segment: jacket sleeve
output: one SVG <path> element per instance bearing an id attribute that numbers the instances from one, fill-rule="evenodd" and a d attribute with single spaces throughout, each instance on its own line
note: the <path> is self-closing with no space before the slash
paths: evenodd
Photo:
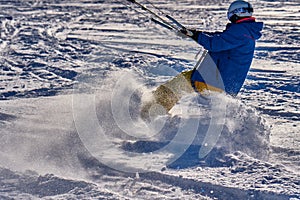
<path id="1" fill-rule="evenodd" d="M 204 32 L 199 33 L 197 42 L 209 51 L 214 52 L 218 52 L 236 48 L 244 44 L 245 40 L 243 34 L 244 31 L 243 28 L 235 26 L 236 27 L 231 27 L 225 30 L 224 32 L 220 33 L 209 34 Z"/>

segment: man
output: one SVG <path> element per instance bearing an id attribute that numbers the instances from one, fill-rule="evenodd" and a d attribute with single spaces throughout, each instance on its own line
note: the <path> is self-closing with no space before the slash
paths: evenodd
<path id="1" fill-rule="evenodd" d="M 253 57 L 255 46 L 255 41 L 261 37 L 261 31 L 263 27 L 263 22 L 255 22 L 255 18 L 253 16 L 252 18 L 253 8 L 250 3 L 238 0 L 233 2 L 228 9 L 227 16 L 231 23 L 227 24 L 226 29 L 222 32 L 211 33 L 194 30 L 181 30 L 182 33 L 192 38 L 206 49 L 217 67 L 219 75 L 220 75 L 224 85 L 224 88 L 219 88 L 219 86 L 212 81 L 211 83 L 207 83 L 202 75 L 196 69 L 193 73 L 191 79 L 192 83 L 197 91 L 201 92 L 210 88 L 218 88 L 223 90 L 227 93 L 234 96 L 238 94 L 245 80 L 251 64 Z"/>
<path id="2" fill-rule="evenodd" d="M 211 62 L 202 62 L 199 67 L 193 70 L 183 72 L 173 79 L 158 87 L 153 93 L 153 99 L 151 102 L 147 102 L 142 108 L 142 117 L 146 119 L 149 114 L 149 110 L 154 104 L 159 104 L 164 107 L 166 111 L 170 110 L 185 93 L 190 93 L 195 91 L 203 93 L 207 90 L 219 91 L 220 92 L 224 91 L 228 94 L 236 96 L 240 90 L 245 80 L 252 61 L 255 47 L 255 41 L 261 37 L 261 31 L 264 23 L 256 22 L 254 17 L 252 17 L 253 9 L 250 3 L 238 0 L 240 1 L 234 1 L 229 7 L 227 14 L 227 16 L 231 23 L 227 24 L 226 29 L 222 32 L 218 32 L 212 33 L 186 29 L 181 30 L 181 33 L 193 39 L 207 50 Z M 206 63 L 213 63 L 211 66 Z"/>

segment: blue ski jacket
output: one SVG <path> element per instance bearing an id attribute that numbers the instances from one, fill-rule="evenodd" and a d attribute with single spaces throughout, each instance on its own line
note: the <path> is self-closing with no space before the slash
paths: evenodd
<path id="1" fill-rule="evenodd" d="M 223 90 L 227 93 L 234 96 L 238 94 L 245 80 L 251 64 L 253 58 L 255 46 L 255 41 L 261 37 L 261 31 L 263 27 L 263 22 L 255 22 L 255 18 L 251 17 L 237 21 L 236 23 L 231 23 L 227 24 L 226 29 L 222 32 L 209 33 L 205 32 L 198 32 L 197 42 L 205 48 L 208 52 L 212 59 L 216 65 L 218 70 L 217 75 L 221 76 L 224 86 Z M 191 77 L 191 81 L 205 82 L 205 80 L 197 70 L 195 70 Z M 215 87 L 219 87 L 212 83 L 208 83 Z"/>

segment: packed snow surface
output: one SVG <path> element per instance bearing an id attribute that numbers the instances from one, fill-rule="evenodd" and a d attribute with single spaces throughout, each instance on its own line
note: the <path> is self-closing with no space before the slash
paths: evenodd
<path id="1" fill-rule="evenodd" d="M 112 1 L 90 0 L 33 1 L 25 0 L 1 1 L 0 24 L 0 101 L 0 199 L 288 199 L 293 200 L 300 199 L 300 56 L 300 4 L 299 0 L 283 1 L 251 1 L 255 10 L 254 15 L 258 21 L 264 22 L 263 37 L 258 41 L 252 66 L 241 92 L 234 98 L 219 93 L 204 97 L 194 94 L 187 94 L 167 113 L 157 105 L 150 108 L 148 120 L 140 118 L 140 107 L 151 98 L 151 91 L 184 70 L 192 69 L 197 61 L 196 54 L 204 51 L 198 44 L 150 21 L 148 13 L 125 0 Z M 227 23 L 226 12 L 230 1 L 155 0 L 151 1 L 159 10 L 153 7 L 148 0 L 139 0 L 145 5 L 161 15 L 169 14 L 186 26 L 208 31 L 222 31 Z"/>

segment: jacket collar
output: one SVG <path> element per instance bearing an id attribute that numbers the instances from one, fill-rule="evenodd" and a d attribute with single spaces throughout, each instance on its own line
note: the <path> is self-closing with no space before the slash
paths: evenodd
<path id="1" fill-rule="evenodd" d="M 254 22 L 255 20 L 255 18 L 253 17 L 246 17 L 248 18 L 243 18 L 236 21 L 236 23 L 249 22 Z"/>

